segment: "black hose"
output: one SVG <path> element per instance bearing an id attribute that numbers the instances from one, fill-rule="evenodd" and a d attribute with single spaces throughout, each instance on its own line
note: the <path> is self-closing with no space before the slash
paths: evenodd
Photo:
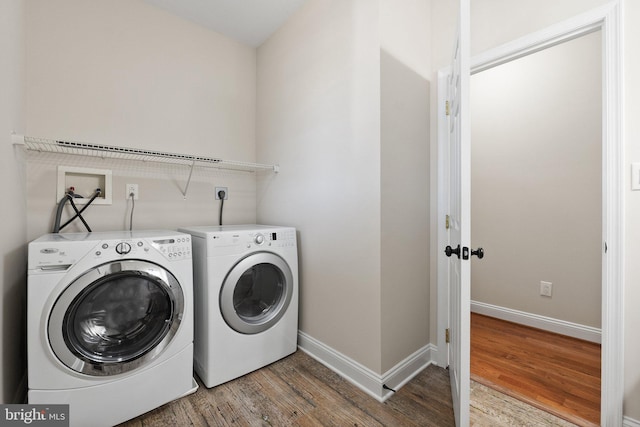
<path id="1" fill-rule="evenodd" d="M 65 194 L 61 200 L 59 202 L 57 206 L 55 222 L 54 221 L 53 233 L 59 233 L 60 229 L 61 229 L 60 224 L 63 209 L 66 202 L 72 198 L 69 194 Z M 66 223 L 65 226 L 67 225 Z"/>
<path id="2" fill-rule="evenodd" d="M 219 199 L 221 200 L 219 214 L 219 225 L 222 226 L 222 216 L 223 212 L 224 198 Z"/>
<path id="3" fill-rule="evenodd" d="M 97 188 L 94 193 L 94 194 L 84 207 L 78 211 L 77 208 L 73 202 L 73 198 L 70 194 L 66 194 L 72 206 L 76 213 L 76 215 L 71 218 L 61 226 L 59 227 L 57 232 L 68 225 L 74 220 L 79 217 L 84 224 L 88 231 L 92 231 L 88 225 L 82 217 L 80 216 L 91 204 L 101 193 L 101 189 Z"/>
<path id="4" fill-rule="evenodd" d="M 81 215 L 81 213 L 76 206 L 73 200 L 72 196 L 69 200 L 69 202 L 76 214 L 72 219 L 79 218 L 81 221 L 85 226 L 88 232 L 92 231 L 90 227 Z M 61 229 L 64 228 L 65 225 L 61 226 Z M 68 223 L 72 222 L 71 221 L 70 219 L 67 223 Z"/>
<path id="5" fill-rule="evenodd" d="M 92 230 L 81 215 L 101 193 L 101 189 L 97 188 L 94 193 L 90 200 L 85 205 L 82 209 L 78 210 L 73 200 L 73 196 L 71 194 L 67 193 L 61 200 L 58 205 L 54 227 L 53 233 L 59 233 L 59 231 L 68 225 L 77 218 L 81 220 L 89 232 L 93 231 Z M 60 221 L 64 204 L 68 200 L 76 213 L 76 214 L 61 226 L 60 225 Z"/>
<path id="6" fill-rule="evenodd" d="M 220 190 L 217 194 L 221 202 L 220 204 L 219 219 L 219 225 L 222 226 L 222 218 L 223 212 L 224 200 L 226 196 L 226 192 L 224 190 Z"/>

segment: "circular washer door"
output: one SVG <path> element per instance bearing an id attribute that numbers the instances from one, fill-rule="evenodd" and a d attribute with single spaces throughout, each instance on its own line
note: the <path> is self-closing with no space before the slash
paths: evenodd
<path id="1" fill-rule="evenodd" d="M 267 252 L 258 252 L 244 258 L 235 265 L 227 275 L 222 286 L 220 296 L 220 306 L 222 315 L 226 323 L 235 331 L 245 334 L 256 334 L 264 331 L 276 324 L 285 313 L 289 305 L 294 291 L 293 276 L 288 264 L 278 255 Z"/>
<path id="2" fill-rule="evenodd" d="M 68 367 L 80 373 L 97 376 L 114 375 L 133 370 L 155 359 L 170 342 L 181 323 L 184 307 L 184 298 L 182 290 L 176 278 L 161 266 L 142 260 L 125 260 L 103 264 L 86 272 L 71 283 L 63 292 L 53 306 L 48 325 L 49 340 L 55 355 Z"/>

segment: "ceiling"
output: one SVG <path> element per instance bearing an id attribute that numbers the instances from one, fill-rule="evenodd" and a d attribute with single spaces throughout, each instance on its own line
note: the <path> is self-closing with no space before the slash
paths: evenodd
<path id="1" fill-rule="evenodd" d="M 147 3 L 166 10 L 171 13 L 192 21 L 203 26 L 254 47 L 259 46 L 273 34 L 306 0 L 143 0 Z"/>

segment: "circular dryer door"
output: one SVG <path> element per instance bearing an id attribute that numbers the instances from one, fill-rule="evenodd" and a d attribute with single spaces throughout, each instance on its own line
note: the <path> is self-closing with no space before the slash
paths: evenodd
<path id="1" fill-rule="evenodd" d="M 237 263 L 227 275 L 221 289 L 220 298 L 220 306 L 223 318 L 230 327 L 236 331 L 245 334 L 255 334 L 266 330 L 275 325 L 285 313 L 291 300 L 294 289 L 293 276 L 291 270 L 286 262 L 276 254 L 265 252 L 260 252 L 248 256 Z"/>
<path id="2" fill-rule="evenodd" d="M 175 334 L 182 320 L 184 305 L 183 292 L 176 278 L 161 266 L 141 260 L 125 260 L 100 265 L 86 272 L 71 283 L 63 292 L 55 303 L 49 319 L 48 330 L 50 343 L 55 354 L 66 366 L 80 373 L 97 376 L 115 375 L 135 369 L 156 358 L 169 343 Z"/>

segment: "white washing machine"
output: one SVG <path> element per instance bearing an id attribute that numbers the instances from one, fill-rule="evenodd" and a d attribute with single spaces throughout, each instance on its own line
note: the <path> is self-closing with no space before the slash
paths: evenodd
<path id="1" fill-rule="evenodd" d="M 221 226 L 183 228 L 179 230 L 193 236 L 195 312 L 194 368 L 207 387 L 212 387 L 241 376 L 274 362 L 296 351 L 298 327 L 298 263 L 295 228 L 255 225 Z"/>
<path id="2" fill-rule="evenodd" d="M 196 390 L 193 379 L 193 296 L 191 236 L 173 231 L 135 231 L 52 234 L 42 236 L 29 244 L 27 305 L 28 400 L 30 404 L 70 404 L 70 426 L 111 426 L 137 416 Z"/>

